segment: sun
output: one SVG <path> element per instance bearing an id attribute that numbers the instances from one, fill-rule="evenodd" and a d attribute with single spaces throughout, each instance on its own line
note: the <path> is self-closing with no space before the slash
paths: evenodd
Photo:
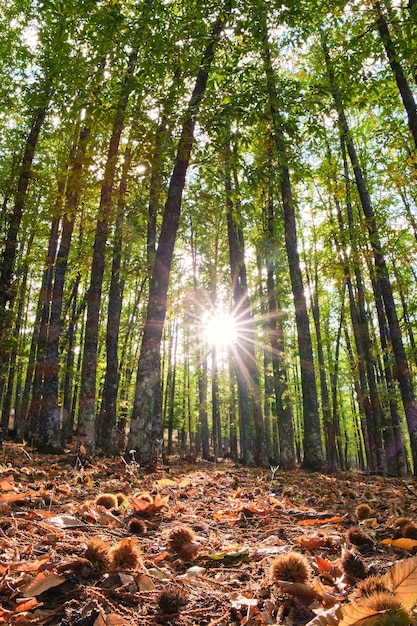
<path id="1" fill-rule="evenodd" d="M 218 349 L 222 349 L 227 348 L 236 342 L 237 334 L 236 320 L 231 314 L 224 311 L 217 311 L 207 315 L 203 321 L 203 331 L 205 339 L 209 345 L 216 347 Z"/>

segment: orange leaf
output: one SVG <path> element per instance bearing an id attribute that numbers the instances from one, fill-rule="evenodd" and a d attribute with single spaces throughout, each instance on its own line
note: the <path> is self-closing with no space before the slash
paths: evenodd
<path id="1" fill-rule="evenodd" d="M 24 612 L 29 611 L 38 606 L 38 602 L 36 598 L 33 597 L 29 599 L 22 602 L 18 604 L 15 610 L 15 613 L 20 613 Z"/>
<path id="2" fill-rule="evenodd" d="M 33 492 L 26 492 L 25 494 L 7 493 L 0 493 L 0 501 L 9 502 L 9 503 L 16 502 L 24 502 L 29 501 L 32 497 L 37 495 Z"/>
<path id="3" fill-rule="evenodd" d="M 53 587 L 58 586 L 65 582 L 66 578 L 57 576 L 48 572 L 41 572 L 23 589 L 23 593 L 24 597 L 30 597 L 37 596 L 48 590 Z"/>
<path id="4" fill-rule="evenodd" d="M 411 550 L 417 546 L 417 540 L 407 538 L 403 538 L 395 539 L 388 538 L 381 541 L 381 544 L 386 545 L 391 545 L 394 547 L 403 549 L 407 550 Z"/>
<path id="5" fill-rule="evenodd" d="M 15 486 L 14 482 L 14 478 L 13 475 L 9 475 L 9 476 L 5 478 L 0 481 L 0 489 L 3 491 L 9 491 L 13 490 Z"/>
<path id="6" fill-rule="evenodd" d="M 326 538 L 322 536 L 314 535 L 316 536 L 309 536 L 303 535 L 297 539 L 297 540 L 301 546 L 307 549 L 317 549 L 323 546 L 326 540 Z"/>
<path id="7" fill-rule="evenodd" d="M 23 561 L 10 566 L 11 571 L 30 573 L 39 571 L 39 569 L 49 561 L 52 555 L 51 553 L 44 555 L 36 560 L 28 562 Z"/>
<path id="8" fill-rule="evenodd" d="M 157 493 L 155 497 L 153 503 L 156 508 L 162 508 L 166 506 L 167 506 L 169 499 L 169 495 L 162 497 L 158 494 Z"/>
<path id="9" fill-rule="evenodd" d="M 346 518 L 343 516 L 334 516 L 334 517 L 323 519 L 322 520 L 318 519 L 312 519 L 302 520 L 297 523 L 297 525 L 302 526 L 316 525 L 320 525 L 330 523 L 338 523 L 346 521 Z"/>

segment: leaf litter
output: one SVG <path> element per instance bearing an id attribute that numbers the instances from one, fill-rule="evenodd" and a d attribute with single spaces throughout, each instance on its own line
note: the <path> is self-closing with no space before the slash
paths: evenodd
<path id="1" fill-rule="evenodd" d="M 355 472 L 331 475 L 304 472 L 246 468 L 229 461 L 187 463 L 176 458 L 169 466 L 156 466 L 151 474 L 142 471 L 136 462 L 128 463 L 120 458 L 103 458 L 83 463 L 75 455 L 47 456 L 9 444 L 3 448 L 0 470 L 0 624 L 61 626 L 172 625 L 182 626 L 273 625 L 291 626 L 417 624 L 417 489 L 413 479 L 388 478 Z"/>

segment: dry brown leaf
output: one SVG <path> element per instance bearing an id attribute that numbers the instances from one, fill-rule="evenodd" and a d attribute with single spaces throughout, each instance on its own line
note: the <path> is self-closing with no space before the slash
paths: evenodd
<path id="1" fill-rule="evenodd" d="M 335 578 L 336 578 L 342 575 L 342 571 L 338 565 L 334 562 L 329 561 L 319 556 L 315 557 L 319 573 L 326 573 Z"/>
<path id="2" fill-rule="evenodd" d="M 24 597 L 35 597 L 41 594 L 49 589 L 60 585 L 67 579 L 64 577 L 57 576 L 48 572 L 41 572 L 22 590 Z"/>
<path id="3" fill-rule="evenodd" d="M 140 591 L 153 591 L 157 588 L 153 581 L 148 575 L 144 574 L 139 576 L 136 580 L 136 582 Z"/>
<path id="4" fill-rule="evenodd" d="M 392 589 L 407 609 L 411 609 L 417 601 L 417 555 L 412 557 L 396 563 L 391 567 L 386 576 L 390 583 Z"/>
<path id="5" fill-rule="evenodd" d="M 9 491 L 13 490 L 15 486 L 14 479 L 13 475 L 9 475 L 9 476 L 5 478 L 0 481 L 0 489 L 3 491 Z"/>
<path id="6" fill-rule="evenodd" d="M 314 550 L 320 548 L 325 544 L 326 540 L 325 536 L 311 536 L 303 535 L 297 538 L 298 543 L 303 547 L 310 550 Z"/>
<path id="7" fill-rule="evenodd" d="M 157 484 L 160 486 L 178 486 L 177 482 L 169 478 L 164 478 L 157 480 L 156 483 Z"/>
<path id="8" fill-rule="evenodd" d="M 323 611 L 316 615 L 306 626 L 338 626 L 342 617 L 343 617 L 341 607 L 340 606 L 336 607 L 332 607 L 330 610 Z"/>
<path id="9" fill-rule="evenodd" d="M 306 584 L 300 583 L 294 583 L 282 580 L 278 580 L 274 582 L 280 587 L 283 592 L 293 596 L 296 596 L 298 600 L 303 601 L 306 605 L 310 605 L 314 600 L 321 600 L 321 594 L 317 593 L 312 587 Z"/>
<path id="10" fill-rule="evenodd" d="M 353 603 L 347 605 L 342 608 L 342 619 L 339 623 L 339 626 L 376 626 L 381 618 L 381 613 L 374 610 L 368 607 Z"/>
<path id="11" fill-rule="evenodd" d="M 323 525 L 329 523 L 338 523 L 346 521 L 346 520 L 345 516 L 332 516 L 334 517 L 323 519 L 311 519 L 301 520 L 296 524 L 299 526 L 320 525 Z"/>
<path id="12" fill-rule="evenodd" d="M 49 561 L 52 555 L 50 552 L 33 561 L 25 561 L 10 565 L 10 570 L 12 571 L 29 573 L 36 572 Z"/>
<path id="13" fill-rule="evenodd" d="M 21 613 L 32 610 L 33 609 L 37 607 L 39 603 L 35 597 L 31 597 L 31 598 L 22 602 L 18 604 L 15 610 L 15 613 Z"/>
<path id="14" fill-rule="evenodd" d="M 7 493 L 0 493 L 0 501 L 11 503 L 16 502 L 25 502 L 30 501 L 31 498 L 39 495 L 33 492 L 26 492 L 25 494 Z"/>
<path id="15" fill-rule="evenodd" d="M 381 544 L 386 545 L 391 545 L 394 547 L 407 550 L 411 550 L 417 546 L 417 540 L 407 538 L 403 538 L 395 539 L 388 538 L 381 541 Z"/>
<path id="16" fill-rule="evenodd" d="M 149 500 L 138 497 L 133 497 L 131 501 L 131 506 L 134 511 L 141 514 L 145 517 L 150 518 L 157 514 L 160 510 L 166 506 L 169 500 L 169 496 L 161 497 L 158 493 L 155 497 L 149 496 Z"/>
<path id="17" fill-rule="evenodd" d="M 257 606 L 258 600 L 255 598 L 243 595 L 243 593 L 236 592 L 232 592 L 230 595 L 231 603 L 232 607 L 239 609 L 242 606 Z"/>

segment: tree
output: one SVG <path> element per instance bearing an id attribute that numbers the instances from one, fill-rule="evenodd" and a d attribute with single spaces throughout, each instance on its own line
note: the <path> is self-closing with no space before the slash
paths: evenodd
<path id="1" fill-rule="evenodd" d="M 261 52 L 263 59 L 266 78 L 270 112 L 273 126 L 280 177 L 281 194 L 284 217 L 285 240 L 293 295 L 297 328 L 297 334 L 301 374 L 301 381 L 303 397 L 303 409 L 304 431 L 303 440 L 304 454 L 303 465 L 307 468 L 314 470 L 320 470 L 324 462 L 318 408 L 318 401 L 310 329 L 307 309 L 303 286 L 303 281 L 298 250 L 294 201 L 291 185 L 286 145 L 278 102 L 278 98 L 268 39 L 267 27 L 264 20 L 262 26 Z"/>
<path id="2" fill-rule="evenodd" d="M 147 465 L 159 456 L 162 436 L 162 425 L 160 383 L 160 345 L 165 318 L 168 287 L 173 253 L 180 216 L 182 196 L 194 138 L 194 129 L 200 104 L 206 89 L 208 77 L 216 46 L 220 38 L 227 14 L 231 11 L 227 4 L 224 11 L 217 19 L 208 38 L 208 42 L 200 63 L 194 87 L 185 114 L 177 150 L 177 154 L 168 189 L 155 259 L 150 282 L 148 305 L 137 372 L 134 403 L 127 450 L 133 449 L 137 451 L 140 463 Z"/>

